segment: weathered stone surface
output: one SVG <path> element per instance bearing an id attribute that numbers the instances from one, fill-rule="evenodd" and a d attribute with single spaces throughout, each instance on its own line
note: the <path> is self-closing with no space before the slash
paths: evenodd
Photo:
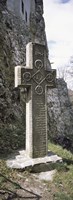
<path id="1" fill-rule="evenodd" d="M 47 97 L 48 107 L 48 138 L 49 138 L 54 141 L 59 143 L 60 144 L 64 146 L 62 147 L 67 147 L 69 149 L 73 149 L 73 117 L 73 112 L 72 108 L 68 94 L 68 91 L 67 86 L 64 80 L 62 79 L 58 79 L 57 82 L 57 88 L 53 89 L 52 90 L 48 89 Z"/>
<path id="2" fill-rule="evenodd" d="M 36 27 L 37 32 L 35 35 L 35 39 L 30 27 L 29 29 L 26 24 L 22 20 L 6 9 L 5 4 L 3 4 L 3 1 L 0 1 L 0 139 L 1 137 L 0 144 L 0 153 L 8 152 L 7 153 L 19 148 L 24 148 L 25 146 L 25 107 L 22 102 L 25 102 L 25 96 L 23 93 L 20 101 L 20 96 L 19 91 L 14 90 L 14 67 L 17 65 L 25 65 L 26 44 L 34 38 L 35 41 L 37 37 L 39 41 L 39 35 L 42 35 L 41 39 L 41 43 L 46 43 L 44 27 L 43 26 L 43 31 L 41 34 L 40 24 L 40 20 L 37 25 L 36 21 Z M 35 19 L 36 20 L 36 15 L 39 13 L 36 10 Z M 31 28 L 33 22 L 31 20 Z M 50 68 L 50 64 L 47 59 L 47 63 L 49 63 Z M 42 19 L 42 15 L 41 13 L 41 17 Z"/>
<path id="3" fill-rule="evenodd" d="M 48 151 L 47 132 L 47 104 L 46 97 L 47 85 L 49 88 L 56 87 L 56 71 L 55 69 L 47 70 L 46 67 L 46 58 L 45 60 L 46 54 L 46 49 L 44 45 L 40 45 L 39 43 L 35 43 L 29 42 L 26 47 L 26 66 L 16 66 L 15 69 L 15 86 L 17 87 L 19 86 L 23 88 L 27 88 L 26 110 L 26 150 L 28 155 L 33 158 L 42 157 L 46 156 Z"/>
<path id="4" fill-rule="evenodd" d="M 35 0 L 29 0 L 31 1 L 27 0 L 28 1 L 24 0 L 15 0 L 17 1 L 13 0 L 7 0 L 7 1 L 6 5 L 8 10 L 10 10 L 10 11 L 15 13 L 15 15 L 21 17 L 23 21 L 24 20 L 25 21 L 28 26 L 29 26 L 30 20 L 30 12 L 35 12 Z"/>
<path id="5" fill-rule="evenodd" d="M 0 0 L 0 4 L 4 5 L 2 6 L 6 5 L 6 1 L 8 0 Z"/>
<path id="6" fill-rule="evenodd" d="M 37 175 L 35 175 L 35 177 L 41 179 L 39 180 L 49 181 L 53 181 L 53 178 L 56 173 L 56 170 L 50 170 L 52 171 L 42 172 Z"/>
<path id="7" fill-rule="evenodd" d="M 58 162 L 59 163 L 63 162 L 62 161 L 62 158 L 58 156 L 55 154 L 51 153 L 51 154 L 46 156 L 42 158 L 41 157 L 37 158 L 29 158 L 31 157 L 27 156 L 27 152 L 23 150 L 21 151 L 19 151 L 19 155 L 15 156 L 15 159 L 11 159 L 11 158 L 6 161 L 7 166 L 11 168 L 20 169 L 28 169 L 35 172 L 44 171 L 49 171 L 49 169 L 50 165 L 53 169 L 53 165 Z"/>

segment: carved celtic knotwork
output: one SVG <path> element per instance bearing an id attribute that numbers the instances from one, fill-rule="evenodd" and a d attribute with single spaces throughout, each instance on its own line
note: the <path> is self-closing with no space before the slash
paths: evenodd
<path id="1" fill-rule="evenodd" d="M 27 82 L 30 81 L 31 77 L 31 74 L 29 72 L 25 72 L 23 75 L 23 79 Z"/>
<path id="2" fill-rule="evenodd" d="M 53 87 L 55 84 L 56 78 L 55 80 L 56 75 L 55 70 L 46 70 L 46 66 L 43 66 L 46 64 L 45 59 L 46 59 L 45 55 L 46 57 L 46 52 L 44 46 L 39 45 L 39 47 L 38 49 L 38 45 L 33 45 L 33 55 L 32 59 L 33 59 L 31 63 L 29 62 L 30 63 L 30 68 L 28 68 L 28 61 L 27 64 L 26 68 L 22 68 L 22 74 L 21 72 L 22 80 L 22 85 L 26 86 L 24 87 L 29 87 L 31 85 L 35 86 L 33 87 L 36 94 L 38 95 L 42 95 L 42 92 L 44 96 L 45 92 L 45 88 L 44 90 L 45 85 L 49 87 Z M 28 58 L 29 61 L 31 61 L 31 56 L 30 59 Z M 33 65 L 32 67 L 31 65 L 32 63 Z"/>
<path id="3" fill-rule="evenodd" d="M 38 59 L 35 61 L 35 67 L 39 70 L 43 67 L 43 63 L 42 60 Z"/>
<path id="4" fill-rule="evenodd" d="M 50 72 L 47 76 L 46 78 L 47 82 L 52 82 L 53 80 L 53 74 Z"/>
<path id="5" fill-rule="evenodd" d="M 38 70 L 39 71 L 32 76 L 34 77 L 32 77 L 34 81 L 38 84 L 40 84 L 41 81 L 43 77 L 42 73 Z"/>
<path id="6" fill-rule="evenodd" d="M 35 89 L 35 92 L 39 95 L 41 95 L 43 92 L 43 87 L 39 85 L 37 85 Z"/>

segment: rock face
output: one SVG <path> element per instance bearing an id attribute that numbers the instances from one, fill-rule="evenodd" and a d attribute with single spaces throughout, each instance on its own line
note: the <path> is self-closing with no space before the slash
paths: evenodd
<path id="1" fill-rule="evenodd" d="M 57 87 L 54 89 L 48 89 L 47 97 L 48 107 L 48 138 L 55 142 L 61 144 L 65 149 L 65 147 L 72 150 L 73 148 L 73 111 L 71 103 L 68 95 L 68 91 L 67 86 L 64 80 L 62 79 L 58 79 L 57 82 Z"/>
<path id="2" fill-rule="evenodd" d="M 29 41 L 33 41 L 34 42 L 36 40 L 44 44 L 48 44 L 46 42 L 46 38 L 44 28 L 45 28 L 44 21 L 41 11 L 41 7 L 38 3 L 38 6 L 36 3 L 36 11 L 34 15 L 34 20 L 33 17 L 33 13 L 31 13 L 30 20 L 30 27 L 27 27 L 27 26 L 24 21 L 14 15 L 14 14 L 7 10 L 6 5 L 6 1 L 0 1 L 0 139 L 1 137 L 0 144 L 0 153 L 12 152 L 12 150 L 25 147 L 25 104 L 23 104 L 23 101 L 25 101 L 25 98 L 21 97 L 21 100 L 19 91 L 15 90 L 14 87 L 14 67 L 17 65 L 25 65 L 26 60 L 25 59 L 26 49 L 26 45 Z M 50 64 L 48 61 L 48 49 L 46 55 L 47 60 L 47 64 L 50 68 Z"/>
<path id="3" fill-rule="evenodd" d="M 0 145 L 0 153 L 2 153 L 8 151 L 10 152 L 15 149 L 20 148 L 21 145 L 24 146 L 24 138 L 25 128 L 23 125 L 23 118 L 25 121 L 25 114 L 24 114 L 22 106 L 20 105 L 19 96 L 19 92 L 15 91 L 14 88 L 14 66 L 22 64 L 25 64 L 25 46 L 28 40 L 29 41 L 30 39 L 29 32 L 25 24 L 22 23 L 24 22 L 19 21 L 19 19 L 14 16 L 10 13 L 8 12 L 6 8 L 0 5 L 0 20 L 1 18 L 0 25 L 0 90 L 1 88 L 0 97 L 0 138 L 1 136 Z M 25 37 L 26 34 L 26 39 Z M 22 138 L 21 136 L 22 134 Z"/>
<path id="4" fill-rule="evenodd" d="M 0 1 L 0 139 L 0 153 L 9 153 L 15 150 L 15 149 L 24 148 L 25 146 L 25 95 L 22 94 L 20 99 L 20 92 L 18 89 L 14 90 L 14 67 L 17 65 L 25 65 L 26 44 L 30 41 L 34 41 L 39 42 L 46 45 L 46 50 L 47 68 L 50 68 L 50 63 L 48 60 L 48 52 L 46 39 L 45 32 L 45 26 L 44 21 L 42 16 L 43 10 L 43 2 L 40 0 L 36 0 L 36 9 L 35 13 L 31 13 L 30 20 L 30 27 L 27 27 L 27 26 L 24 21 L 14 15 L 14 14 L 7 10 L 6 5 L 6 1 L 4 0 L 5 1 Z M 54 140 L 56 140 L 56 139 L 62 143 L 62 139 L 64 135 L 67 138 L 72 138 L 73 132 L 72 133 L 73 127 L 72 123 L 73 117 L 72 112 L 68 97 L 67 91 L 67 87 L 64 81 L 58 81 L 57 83 L 57 87 L 56 89 L 48 90 L 48 137 Z"/>
<path id="5" fill-rule="evenodd" d="M 69 97 L 71 102 L 72 110 L 73 108 L 73 91 L 72 90 L 68 90 Z"/>

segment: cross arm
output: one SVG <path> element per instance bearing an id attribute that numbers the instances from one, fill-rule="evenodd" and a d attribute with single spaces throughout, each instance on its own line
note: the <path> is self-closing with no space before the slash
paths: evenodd
<path id="1" fill-rule="evenodd" d="M 25 86 L 26 88 L 26 86 L 31 84 L 31 79 L 32 69 L 26 68 L 23 66 L 16 66 L 15 69 L 15 87 L 21 86 Z"/>
<path id="2" fill-rule="evenodd" d="M 49 70 L 45 70 L 45 78 L 46 84 L 48 87 L 52 87 L 55 88 L 56 86 L 56 70 L 55 69 L 51 69 Z"/>
<path id="3" fill-rule="evenodd" d="M 21 85 L 27 87 L 31 85 L 32 75 L 32 69 L 26 68 L 22 68 L 21 71 Z"/>

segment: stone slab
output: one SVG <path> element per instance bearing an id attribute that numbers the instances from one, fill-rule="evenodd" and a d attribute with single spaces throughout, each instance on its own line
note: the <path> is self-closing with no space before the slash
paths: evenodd
<path id="1" fill-rule="evenodd" d="M 25 169 L 23 170 L 28 169 L 30 169 L 34 171 L 38 172 L 38 171 L 40 167 L 40 171 L 45 171 L 43 170 L 47 168 L 48 170 L 48 166 L 51 164 L 53 164 L 57 162 L 62 162 L 62 158 L 56 155 L 49 151 L 48 155 L 44 157 L 40 158 L 41 157 L 37 158 L 31 158 L 27 156 L 26 151 L 22 150 L 23 151 L 19 151 L 19 155 L 16 155 L 14 159 L 10 158 L 6 161 L 7 166 L 10 168 L 21 169 Z M 42 167 L 42 170 L 41 169 Z"/>
<path id="2" fill-rule="evenodd" d="M 40 180 L 47 181 L 53 181 L 53 177 L 54 177 L 57 171 L 55 170 L 50 170 L 52 171 L 43 172 L 33 175 Z"/>

